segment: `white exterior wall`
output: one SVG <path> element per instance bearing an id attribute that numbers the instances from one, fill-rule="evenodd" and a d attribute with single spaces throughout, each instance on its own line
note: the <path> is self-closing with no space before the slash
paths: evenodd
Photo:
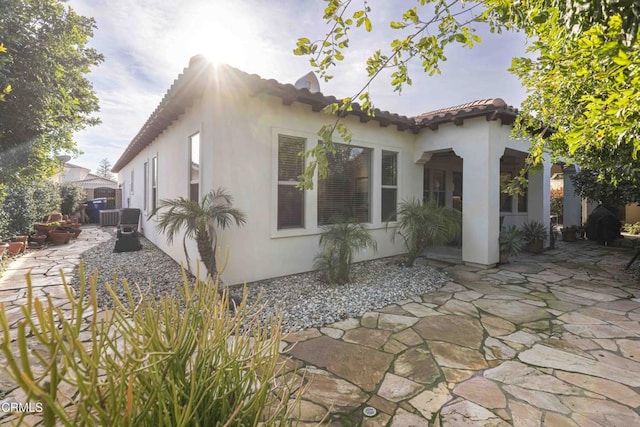
<path id="1" fill-rule="evenodd" d="M 311 270 L 314 256 L 319 250 L 318 243 L 320 230 L 317 224 L 317 186 L 305 192 L 305 229 L 277 230 L 277 139 L 280 134 L 307 138 L 307 148 L 318 141 L 317 132 L 323 124 L 331 123 L 331 117 L 311 111 L 311 106 L 299 104 L 285 106 L 279 98 L 263 95 L 252 97 L 236 93 L 231 96 L 211 97 L 196 105 L 175 122 L 118 173 L 123 190 L 123 207 L 129 197 L 131 207 L 143 208 L 143 163 L 148 160 L 151 174 L 151 158 L 157 154 L 159 169 L 158 198 L 163 199 L 189 196 L 188 139 L 195 132 L 200 131 L 201 150 L 200 183 L 201 195 L 222 186 L 232 194 L 235 206 L 247 214 L 247 223 L 238 229 L 235 225 L 219 233 L 219 248 L 230 257 L 222 278 L 228 283 L 239 283 Z M 373 148 L 371 172 L 371 230 L 378 243 L 378 251 L 374 254 L 370 249 L 358 255 L 356 260 L 395 255 L 405 252 L 400 238 L 392 245 L 385 223 L 381 219 L 381 150 L 398 151 L 398 201 L 420 196 L 422 189 L 422 167 L 414 163 L 412 158 L 415 135 L 408 132 L 399 132 L 394 125 L 384 129 L 374 121 L 364 124 L 349 118 L 347 124 L 353 134 L 352 145 Z M 175 238 L 173 245 L 168 245 L 164 236 L 157 231 L 154 218 L 147 220 L 147 211 L 142 221 L 145 236 L 179 262 L 184 262 L 181 234 Z M 190 242 L 189 251 L 192 260 L 197 257 L 196 243 Z M 134 190 L 132 195 L 129 189 L 132 168 L 134 172 Z"/>
<path id="2" fill-rule="evenodd" d="M 417 162 L 428 161 L 430 153 L 452 149 L 463 161 L 463 208 L 462 255 L 463 261 L 468 263 L 489 266 L 496 264 L 499 260 L 499 249 L 498 240 L 500 229 L 500 159 L 507 148 L 525 153 L 529 147 L 527 142 L 511 139 L 511 126 L 504 126 L 498 121 L 488 121 L 483 117 L 465 120 L 461 126 L 451 123 L 439 126 L 437 130 L 424 132 L 418 136 L 413 158 Z M 528 212 L 524 214 L 511 214 L 504 222 L 519 225 L 526 220 L 539 220 L 546 224 L 549 220 L 550 197 L 549 182 L 549 165 L 545 164 L 543 172 L 539 176 L 531 175 L 528 196 Z"/>

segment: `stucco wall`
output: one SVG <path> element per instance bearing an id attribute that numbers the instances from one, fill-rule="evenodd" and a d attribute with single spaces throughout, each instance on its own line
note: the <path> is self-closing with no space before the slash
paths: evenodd
<path id="1" fill-rule="evenodd" d="M 208 96 L 189 110 L 166 130 L 119 173 L 119 181 L 123 187 L 123 206 L 143 208 L 143 163 L 148 160 L 151 174 L 151 158 L 157 154 L 159 167 L 159 199 L 188 197 L 188 138 L 195 132 L 201 131 L 201 195 L 222 186 L 234 196 L 234 206 L 247 213 L 247 222 L 241 229 L 234 226 L 219 233 L 219 247 L 224 258 L 228 253 L 228 262 L 222 278 L 228 283 L 239 283 L 311 270 L 314 256 L 318 251 L 319 228 L 317 224 L 317 186 L 305 192 L 305 229 L 277 230 L 276 218 L 277 188 L 277 138 L 279 133 L 306 138 L 308 148 L 317 142 L 317 132 L 323 124 L 330 123 L 331 117 L 311 111 L 311 107 L 295 103 L 290 106 L 283 105 L 281 99 L 266 95 L 250 96 L 240 91 Z M 398 201 L 422 195 L 422 165 L 416 165 L 412 159 L 415 136 L 407 132 L 398 132 L 395 126 L 383 128 L 373 121 L 365 124 L 350 119 L 346 121 L 353 134 L 352 144 L 373 148 L 371 176 L 372 211 L 370 228 L 378 243 L 377 254 L 369 250 L 357 255 L 358 260 L 404 253 L 400 238 L 393 245 L 389 238 L 391 233 L 381 219 L 381 149 L 399 152 Z M 148 219 L 145 212 L 143 222 L 144 235 L 179 262 L 184 262 L 181 235 L 176 238 L 173 245 L 168 245 L 164 236 L 158 233 L 155 218 Z M 193 259 L 198 255 L 195 245 L 190 242 L 189 251 Z M 134 169 L 134 192 L 130 191 L 131 169 Z"/>

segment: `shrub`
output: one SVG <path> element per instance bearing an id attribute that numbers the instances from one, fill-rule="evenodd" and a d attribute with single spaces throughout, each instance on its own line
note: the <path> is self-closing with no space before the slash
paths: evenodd
<path id="1" fill-rule="evenodd" d="M 391 238 L 393 242 L 398 234 L 403 238 L 407 251 L 407 264 L 412 267 L 415 259 L 419 256 L 430 246 L 444 244 L 458 237 L 461 231 L 462 225 L 461 213 L 456 210 L 439 206 L 435 203 L 430 201 L 423 202 L 416 199 L 404 201 L 399 205 L 398 214 L 398 220 Z"/>
<path id="2" fill-rule="evenodd" d="M 65 281 L 70 307 L 65 314 L 53 304 L 50 295 L 44 301 L 35 296 L 28 276 L 26 303 L 20 307 L 25 318 L 17 323 L 17 338 L 12 342 L 5 307 L 0 305 L 0 324 L 3 332 L 0 348 L 6 359 L 6 370 L 30 400 L 43 402 L 43 425 L 114 425 L 121 426 L 226 425 L 233 426 L 286 425 L 290 411 L 295 411 L 289 387 L 275 381 L 279 371 L 280 318 L 276 318 L 268 326 L 260 326 L 257 315 L 246 304 L 246 297 L 234 313 L 227 310 L 227 294 L 219 295 L 215 285 L 198 280 L 193 286 L 188 282 L 185 272 L 181 299 L 167 297 L 157 300 L 142 295 L 138 301 L 127 283 L 123 283 L 128 299 L 120 300 L 110 286 L 106 285 L 114 300 L 113 309 L 100 312 L 96 300 L 96 276 L 91 277 L 87 286 L 81 265 L 80 270 L 80 288 L 77 299 Z"/>
<path id="3" fill-rule="evenodd" d="M 557 216 L 560 222 L 563 216 L 563 202 L 564 198 L 563 193 L 563 189 L 552 189 L 550 193 L 551 193 L 550 208 L 550 213 Z"/>
<path id="4" fill-rule="evenodd" d="M 627 223 L 623 225 L 623 231 L 630 234 L 636 235 L 640 234 L 640 222 L 637 222 L 632 224 L 628 223 Z"/>
<path id="5" fill-rule="evenodd" d="M 64 183 L 60 185 L 60 195 L 61 199 L 60 212 L 64 215 L 72 216 L 78 209 L 82 203 L 86 201 L 86 192 L 78 183 Z"/>
<path id="6" fill-rule="evenodd" d="M 363 224 L 355 222 L 355 220 L 347 220 L 323 227 L 319 243 L 322 250 L 315 258 L 314 267 L 324 273 L 325 280 L 331 283 L 343 284 L 349 282 L 350 270 L 355 252 L 370 247 L 377 251 L 377 242 L 371 236 L 369 231 Z"/>
<path id="7" fill-rule="evenodd" d="M 4 222 L 0 227 L 0 231 L 4 230 L 4 236 L 9 237 L 16 234 L 27 234 L 31 229 L 34 223 L 40 221 L 45 214 L 54 211 L 58 211 L 60 207 L 60 196 L 57 184 L 49 181 L 44 181 L 25 184 L 12 185 L 5 187 L 6 191 L 5 197 L 0 207 L 3 212 L 0 216 L 0 222 Z"/>
<path id="8" fill-rule="evenodd" d="M 524 246 L 524 241 L 523 232 L 519 228 L 514 225 L 510 225 L 510 226 L 502 228 L 499 235 L 499 245 L 500 252 L 505 254 L 508 256 L 517 256 Z"/>
<path id="9" fill-rule="evenodd" d="M 542 222 L 535 220 L 531 221 L 528 221 L 523 224 L 524 241 L 529 242 L 536 240 L 545 240 L 548 236 L 548 231 L 546 226 Z"/>

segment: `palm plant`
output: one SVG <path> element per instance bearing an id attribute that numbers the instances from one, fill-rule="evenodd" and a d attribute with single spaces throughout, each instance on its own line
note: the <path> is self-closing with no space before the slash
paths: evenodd
<path id="1" fill-rule="evenodd" d="M 160 213 L 158 219 L 158 225 L 161 231 L 166 234 L 168 244 L 172 244 L 175 235 L 184 228 L 183 247 L 190 271 L 189 258 L 186 245 L 186 238 L 195 239 L 200 257 L 210 276 L 215 279 L 218 274 L 216 258 L 217 240 L 216 228 L 225 229 L 231 226 L 234 221 L 238 227 L 246 222 L 246 214 L 232 206 L 232 197 L 224 188 L 219 188 L 204 195 L 200 203 L 182 197 L 170 200 L 161 200 L 157 209 L 152 212 L 150 217 L 160 210 L 167 209 Z"/>
<path id="2" fill-rule="evenodd" d="M 459 236 L 462 225 L 461 212 L 450 208 L 442 207 L 431 201 L 423 202 L 417 199 L 401 202 L 397 214 L 398 218 L 391 239 L 394 243 L 396 236 L 402 237 L 407 249 L 407 266 L 413 266 L 415 260 L 426 248 L 430 246 L 443 244 L 452 240 Z"/>
<path id="3" fill-rule="evenodd" d="M 370 247 L 377 252 L 377 242 L 371 236 L 369 231 L 363 224 L 355 222 L 355 220 L 343 221 L 324 227 L 320 237 L 319 243 L 323 250 L 315 257 L 314 268 L 323 271 L 327 280 L 331 283 L 343 284 L 349 282 L 350 270 L 353 259 L 355 253 L 364 249 Z"/>

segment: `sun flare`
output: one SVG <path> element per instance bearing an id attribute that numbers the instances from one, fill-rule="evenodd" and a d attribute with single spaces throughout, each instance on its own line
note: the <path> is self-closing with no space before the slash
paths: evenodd
<path id="1" fill-rule="evenodd" d="M 250 58 L 248 52 L 252 38 L 256 37 L 255 31 L 245 13 L 231 3 L 221 5 L 219 1 L 211 3 L 197 3 L 182 26 L 185 35 L 184 46 L 190 54 L 202 54 L 214 63 L 224 63 L 240 68 L 245 68 Z"/>

